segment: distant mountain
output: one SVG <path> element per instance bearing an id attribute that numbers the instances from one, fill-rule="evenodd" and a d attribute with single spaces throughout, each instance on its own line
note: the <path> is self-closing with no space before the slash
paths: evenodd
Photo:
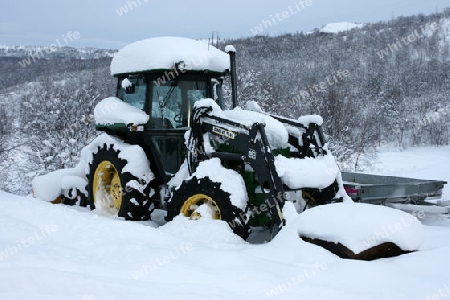
<path id="1" fill-rule="evenodd" d="M 364 24 L 359 24 L 348 22 L 338 22 L 336 23 L 330 23 L 322 27 L 319 31 L 319 32 L 326 33 L 337 33 L 346 31 L 350 30 L 354 28 L 360 28 L 364 27 Z"/>
<path id="2" fill-rule="evenodd" d="M 85 70 L 94 70 L 100 68 L 109 68 L 110 61 L 117 50 L 89 48 L 56 47 L 52 49 L 48 47 L 30 46 L 0 46 L 0 69 L 2 76 L 0 76 L 0 91 L 11 86 L 32 81 L 36 81 L 42 76 L 46 77 L 60 73 L 67 73 Z"/>
<path id="3" fill-rule="evenodd" d="M 106 49 L 88 48 L 59 47 L 58 46 L 52 49 L 48 47 L 36 46 L 10 46 L 0 45 L 0 57 L 16 57 L 25 58 L 30 55 L 34 55 L 38 53 L 42 53 L 47 59 L 54 57 L 59 57 L 64 56 L 69 58 L 88 59 L 95 59 L 103 57 L 112 57 L 117 50 Z"/>

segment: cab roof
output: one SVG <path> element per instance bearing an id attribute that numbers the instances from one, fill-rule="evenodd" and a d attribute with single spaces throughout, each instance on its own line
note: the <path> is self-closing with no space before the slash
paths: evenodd
<path id="1" fill-rule="evenodd" d="M 211 45 L 206 41 L 198 41 L 186 38 L 178 37 L 157 37 L 138 41 L 131 44 L 118 51 L 114 56 L 110 66 L 111 75 L 116 76 L 122 74 L 157 71 L 158 70 L 170 70 L 177 64 L 185 70 L 190 71 L 208 71 L 218 73 L 226 73 L 230 68 L 229 56 L 224 52 Z"/>

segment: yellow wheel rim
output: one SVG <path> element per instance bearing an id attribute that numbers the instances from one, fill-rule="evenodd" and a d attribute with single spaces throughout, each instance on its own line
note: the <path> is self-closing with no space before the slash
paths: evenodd
<path id="1" fill-rule="evenodd" d="M 122 187 L 120 179 L 119 174 L 116 168 L 111 162 L 107 161 L 103 161 L 98 165 L 96 170 L 94 174 L 93 183 L 93 187 L 94 203 L 97 207 L 98 205 L 108 209 L 117 211 L 120 209 L 122 201 Z"/>
<path id="2" fill-rule="evenodd" d="M 212 219 L 222 220 L 220 210 L 216 202 L 210 197 L 206 195 L 202 194 L 195 194 L 187 199 L 184 203 L 180 210 L 180 212 L 186 217 L 190 217 L 191 219 L 198 220 L 203 216 L 196 210 L 202 205 L 207 205 L 212 213 Z"/>

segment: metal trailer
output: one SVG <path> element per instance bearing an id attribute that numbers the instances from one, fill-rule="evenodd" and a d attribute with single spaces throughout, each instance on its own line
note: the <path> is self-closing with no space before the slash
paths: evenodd
<path id="1" fill-rule="evenodd" d="M 342 176 L 344 187 L 348 195 L 356 202 L 383 205 L 403 210 L 407 212 L 423 212 L 429 214 L 446 214 L 450 217 L 450 200 L 441 200 L 443 187 L 448 182 L 437 180 L 427 180 L 393 176 L 374 175 L 370 174 L 347 172 L 342 172 Z"/>

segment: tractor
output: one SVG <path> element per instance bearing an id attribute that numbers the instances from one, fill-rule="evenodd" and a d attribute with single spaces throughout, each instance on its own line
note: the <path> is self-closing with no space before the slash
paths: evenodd
<path id="1" fill-rule="evenodd" d="M 255 102 L 241 103 L 237 98 L 236 49 L 229 45 L 222 51 L 206 42 L 174 37 L 159 37 L 132 43 L 116 53 L 111 63 L 111 73 L 117 80 L 116 96 L 101 100 L 94 112 L 97 129 L 103 133 L 83 149 L 79 166 L 56 175 L 61 184 L 55 184 L 55 195 L 63 204 L 88 206 L 92 209 L 101 209 L 128 220 L 148 220 L 155 209 L 167 210 L 166 220 L 170 221 L 180 214 L 195 220 L 208 215 L 227 222 L 234 233 L 246 239 L 254 226 L 268 228 L 274 237 L 285 223 L 282 211 L 286 201 L 292 201 L 299 212 L 313 206 L 347 200 L 340 172 L 332 155 L 328 149 L 321 127 L 323 120 L 318 116 L 303 116 L 296 120 L 265 113 Z M 223 85 L 228 76 L 231 85 L 231 100 L 224 100 Z M 32 183 L 35 193 L 39 194 L 39 178 Z M 227 102 L 232 109 L 224 109 Z"/>

